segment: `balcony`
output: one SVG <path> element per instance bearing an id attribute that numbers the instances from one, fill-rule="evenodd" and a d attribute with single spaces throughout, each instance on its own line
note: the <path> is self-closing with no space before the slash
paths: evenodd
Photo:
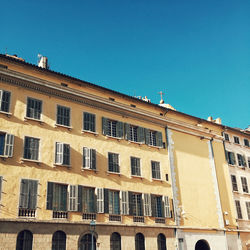
<path id="1" fill-rule="evenodd" d="M 109 221 L 112 221 L 121 222 L 121 215 L 109 215 Z"/>
<path id="2" fill-rule="evenodd" d="M 82 219 L 85 220 L 96 220 L 96 213 L 83 213 L 82 215 Z"/>
<path id="3" fill-rule="evenodd" d="M 58 219 L 68 219 L 68 212 L 66 211 L 53 211 L 53 213 L 52 217 Z"/>
<path id="4" fill-rule="evenodd" d="M 21 217 L 29 217 L 34 218 L 36 213 L 36 211 L 37 210 L 33 209 L 19 208 L 18 216 Z"/>
<path id="5" fill-rule="evenodd" d="M 137 222 L 144 223 L 144 217 L 142 216 L 133 216 L 133 222 Z"/>

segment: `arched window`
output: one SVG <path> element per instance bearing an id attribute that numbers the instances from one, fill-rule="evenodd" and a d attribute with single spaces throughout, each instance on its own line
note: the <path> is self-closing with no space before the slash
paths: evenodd
<path id="1" fill-rule="evenodd" d="M 197 241 L 197 242 L 195 246 L 195 250 L 210 250 L 210 247 L 207 241 L 205 240 L 201 240 Z"/>
<path id="2" fill-rule="evenodd" d="M 53 234 L 52 241 L 52 250 L 66 250 L 66 234 L 62 231 L 57 231 Z"/>
<path id="3" fill-rule="evenodd" d="M 33 235 L 30 231 L 26 230 L 24 230 L 20 232 L 19 233 L 17 237 L 16 250 L 32 250 L 33 236 Z"/>
<path id="4" fill-rule="evenodd" d="M 135 237 L 135 250 L 145 250 L 145 244 L 144 235 L 141 233 L 137 233 Z"/>
<path id="5" fill-rule="evenodd" d="M 165 235 L 161 234 L 159 234 L 157 238 L 157 240 L 158 250 L 166 250 L 166 239 Z"/>
<path id="6" fill-rule="evenodd" d="M 113 232 L 110 238 L 110 250 L 121 250 L 121 237 L 119 233 L 114 232 L 114 234 Z"/>
<path id="7" fill-rule="evenodd" d="M 82 250 L 92 250 L 92 236 L 91 234 L 86 234 L 83 236 L 82 237 L 80 241 L 80 245 L 79 249 Z M 96 239 L 94 235 L 93 238 L 93 244 L 94 248 L 93 249 L 96 250 Z"/>

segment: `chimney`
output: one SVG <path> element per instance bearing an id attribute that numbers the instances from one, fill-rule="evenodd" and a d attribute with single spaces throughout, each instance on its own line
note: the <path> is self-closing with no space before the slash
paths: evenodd
<path id="1" fill-rule="evenodd" d="M 39 67 L 46 69 L 50 68 L 48 66 L 48 58 L 44 56 L 38 55 L 39 59 L 38 66 Z"/>

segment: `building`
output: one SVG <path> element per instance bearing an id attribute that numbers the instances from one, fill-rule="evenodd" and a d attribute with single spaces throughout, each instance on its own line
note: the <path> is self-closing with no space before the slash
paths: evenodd
<path id="1" fill-rule="evenodd" d="M 224 151 L 223 125 L 181 113 L 164 104 L 158 105 L 113 91 L 48 69 L 46 59 L 38 66 L 27 63 L 16 56 L 0 55 L 0 159 L 0 185 L 1 189 L 0 228 L 0 242 L 4 249 L 23 249 L 26 243 L 26 249 L 90 249 L 92 238 L 96 249 L 148 249 L 181 249 L 213 249 L 218 250 L 239 248 L 239 241 L 234 204 L 231 189 L 231 183 Z M 90 231 L 90 224 L 95 221 L 95 231 Z"/>
<path id="2" fill-rule="evenodd" d="M 232 184 L 231 188 L 237 216 L 237 225 L 239 237 L 241 240 L 242 245 L 242 249 L 250 249 L 250 192 L 249 188 L 250 178 L 250 132 L 248 128 L 244 130 L 235 128 L 225 127 L 224 133 L 226 157 L 228 162 L 228 169 L 231 179 Z"/>

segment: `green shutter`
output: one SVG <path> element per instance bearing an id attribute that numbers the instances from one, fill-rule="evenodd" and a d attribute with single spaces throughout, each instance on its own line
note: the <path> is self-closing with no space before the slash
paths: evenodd
<path id="1" fill-rule="evenodd" d="M 109 213 L 109 190 L 108 189 L 104 189 L 104 213 Z"/>
<path id="2" fill-rule="evenodd" d="M 225 150 L 225 154 L 227 162 L 229 163 L 229 159 L 228 154 L 229 152 Z"/>
<path id="3" fill-rule="evenodd" d="M 244 155 L 242 155 L 243 166 L 246 167 L 246 160 Z"/>
<path id="4" fill-rule="evenodd" d="M 116 125 L 117 137 L 122 138 L 123 138 L 123 133 L 124 135 L 123 128 L 123 122 L 121 122 L 117 121 Z"/>
<path id="5" fill-rule="evenodd" d="M 102 131 L 103 135 L 107 135 L 108 133 L 108 119 L 104 117 L 102 117 Z"/>
<path id="6" fill-rule="evenodd" d="M 38 181 L 33 180 L 29 180 L 29 208 L 32 209 L 36 209 L 37 207 L 37 193 L 38 185 Z"/>
<path id="7" fill-rule="evenodd" d="M 151 193 L 151 204 L 152 216 L 155 217 L 156 217 L 156 199 L 155 195 L 152 195 Z"/>
<path id="8" fill-rule="evenodd" d="M 60 198 L 61 203 L 60 201 L 60 211 L 67 211 L 67 185 L 60 185 L 61 192 L 60 193 L 61 197 Z"/>
<path id="9" fill-rule="evenodd" d="M 230 155 L 232 156 L 232 159 L 231 159 L 234 166 L 236 163 L 235 155 L 232 151 Z"/>
<path id="10" fill-rule="evenodd" d="M 137 131 L 138 135 L 137 133 L 138 141 L 138 142 L 145 143 L 145 129 L 142 127 L 138 127 Z"/>
<path id="11" fill-rule="evenodd" d="M 156 134 L 156 146 L 161 147 L 163 146 L 162 137 L 162 133 L 157 131 Z"/>
<path id="12" fill-rule="evenodd" d="M 19 207 L 22 208 L 28 208 L 28 202 L 29 196 L 28 198 L 29 190 L 29 181 L 26 179 L 22 179 L 21 181 L 20 192 Z"/>
<path id="13" fill-rule="evenodd" d="M 50 182 L 48 182 L 47 187 L 47 204 L 46 209 L 51 210 L 52 210 L 53 196 L 54 183 Z"/>
<path id="14" fill-rule="evenodd" d="M 150 130 L 145 128 L 145 144 L 147 144 L 148 146 L 150 139 Z"/>
<path id="15" fill-rule="evenodd" d="M 83 191 L 82 193 L 83 187 L 80 185 L 78 185 L 78 199 L 77 210 L 78 212 L 82 212 L 82 199 Z"/>
<path id="16" fill-rule="evenodd" d="M 90 164 L 91 164 L 90 168 L 95 170 L 96 168 L 96 150 L 94 149 L 90 149 Z"/>
<path id="17" fill-rule="evenodd" d="M 128 192 L 129 204 L 129 215 L 134 215 L 133 210 L 133 201 L 132 197 L 133 193 L 132 192 Z"/>
<path id="18" fill-rule="evenodd" d="M 131 137 L 130 132 L 130 124 L 124 123 L 124 128 L 125 138 L 126 140 L 130 140 Z"/>

